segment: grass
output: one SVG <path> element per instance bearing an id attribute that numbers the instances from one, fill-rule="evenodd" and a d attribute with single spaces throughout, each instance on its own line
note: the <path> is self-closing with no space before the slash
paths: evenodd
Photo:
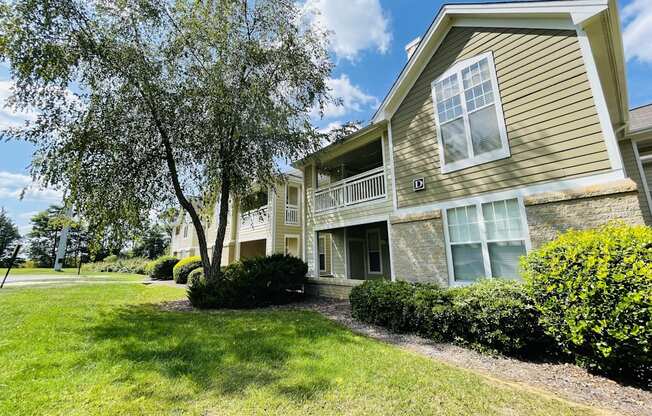
<path id="1" fill-rule="evenodd" d="M 523 388 L 500 383 L 355 334 L 311 312 L 293 311 L 266 311 L 180 312 L 164 311 L 153 303 L 183 298 L 183 289 L 159 285 L 116 284 L 110 285 L 85 284 L 55 288 L 11 288 L 0 291 L 3 318 L 0 325 L 0 414 L 78 415 L 109 414 L 174 414 L 240 415 L 259 414 L 302 415 L 359 414 L 400 415 L 428 414 L 447 415 L 573 415 L 594 414 L 591 410 Z"/>
<path id="2" fill-rule="evenodd" d="M 86 279 L 100 278 L 104 279 L 108 278 L 116 280 L 142 280 L 146 278 L 146 276 L 127 273 L 101 273 L 89 271 L 82 268 L 80 275 L 77 275 L 77 268 L 65 268 L 60 271 L 55 271 L 51 268 L 12 268 L 10 272 L 9 276 L 41 276 L 46 278 L 49 277 L 68 277 Z M 0 280 L 4 277 L 7 270 L 6 268 L 0 268 Z"/>

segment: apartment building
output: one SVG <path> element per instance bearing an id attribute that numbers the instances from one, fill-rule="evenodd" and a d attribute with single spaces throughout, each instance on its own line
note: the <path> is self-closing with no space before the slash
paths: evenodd
<path id="1" fill-rule="evenodd" d="M 407 63 L 368 126 L 293 164 L 303 172 L 303 256 L 309 267 L 310 291 L 317 295 L 345 297 L 352 287 L 368 279 L 380 279 L 434 282 L 447 286 L 468 284 L 482 277 L 518 278 L 519 258 L 569 228 L 587 229 L 617 218 L 631 224 L 650 223 L 652 164 L 652 106 L 629 111 L 619 17 L 615 0 L 578 0 L 444 5 L 423 36 L 406 46 Z"/>
<path id="2" fill-rule="evenodd" d="M 222 256 L 222 264 L 227 265 L 239 259 L 275 253 L 287 253 L 299 257 L 303 257 L 302 249 L 303 219 L 302 207 L 303 181 L 301 171 L 292 170 L 280 179 L 272 189 L 253 189 L 251 193 L 241 200 L 233 198 L 229 201 L 229 216 Z M 183 212 L 173 229 L 170 251 L 172 255 L 182 258 L 199 255 L 197 236 L 188 214 Z M 212 252 L 217 232 L 218 218 L 220 207 L 216 206 L 213 213 L 205 223 L 209 252 Z"/>

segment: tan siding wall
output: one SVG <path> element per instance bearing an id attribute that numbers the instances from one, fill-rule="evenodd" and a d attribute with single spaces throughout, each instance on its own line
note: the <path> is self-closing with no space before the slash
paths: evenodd
<path id="1" fill-rule="evenodd" d="M 298 226 L 292 225 L 285 225 L 285 204 L 287 187 L 283 184 L 279 184 L 276 190 L 276 209 L 274 221 L 275 233 L 274 253 L 285 253 L 285 235 L 291 234 L 301 236 L 302 228 L 300 224 Z M 291 184 L 301 185 L 301 183 L 290 181 Z M 299 195 L 302 195 L 302 190 L 300 188 Z M 300 240 L 299 247 L 301 247 L 301 242 Z"/>
<path id="2" fill-rule="evenodd" d="M 607 171 L 611 167 L 575 32 L 554 30 L 469 28 L 457 28 L 451 30 L 393 117 L 392 124 L 398 205 L 404 207 L 430 203 L 541 182 Z M 437 78 L 456 61 L 472 57 L 488 51 L 493 51 L 511 153 L 510 158 L 483 164 L 447 174 L 441 174 L 430 82 Z M 412 192 L 412 179 L 416 177 L 426 177 L 426 190 L 416 193 Z"/>
<path id="3" fill-rule="evenodd" d="M 644 220 L 648 225 L 652 225 L 652 216 L 645 193 L 645 189 L 637 162 L 635 156 L 631 140 L 624 140 L 619 143 L 625 169 L 627 174 L 637 185 L 639 194 L 638 197 Z M 651 178 L 647 178 L 647 174 L 646 177 L 649 183 Z"/>

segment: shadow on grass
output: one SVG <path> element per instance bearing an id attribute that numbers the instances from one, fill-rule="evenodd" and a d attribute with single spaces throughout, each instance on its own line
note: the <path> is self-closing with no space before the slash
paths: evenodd
<path id="1" fill-rule="evenodd" d="M 322 357 L 321 351 L 328 351 L 317 345 L 321 342 L 332 344 L 358 343 L 354 335 L 314 313 L 297 311 L 191 312 L 165 312 L 152 305 L 139 305 L 120 308 L 104 316 L 101 321 L 90 329 L 90 336 L 99 347 L 85 356 L 83 366 L 107 360 L 120 365 L 123 370 L 114 382 L 134 384 L 134 380 L 150 372 L 155 372 L 169 381 L 191 382 L 196 392 L 209 390 L 222 395 L 240 394 L 248 388 L 272 388 L 276 393 L 298 402 L 309 400 L 332 387 L 328 371 L 314 366 Z M 135 395 L 155 395 L 162 394 L 145 385 L 139 387 Z M 191 399 L 191 395 L 178 391 L 178 400 Z"/>

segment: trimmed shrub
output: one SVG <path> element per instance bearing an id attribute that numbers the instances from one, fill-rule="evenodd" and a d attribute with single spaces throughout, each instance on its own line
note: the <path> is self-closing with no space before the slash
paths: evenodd
<path id="1" fill-rule="evenodd" d="M 188 296 L 193 306 L 200 308 L 252 308 L 277 304 L 283 304 L 296 300 L 302 296 L 300 292 L 306 279 L 307 267 L 306 263 L 296 257 L 280 254 L 275 254 L 271 256 L 246 259 L 228 266 L 222 271 L 219 279 L 209 282 L 199 273 L 193 272 L 190 281 Z"/>
<path id="2" fill-rule="evenodd" d="M 544 351 L 551 352 L 554 348 L 554 341 L 546 335 L 539 321 L 539 313 L 524 289 L 523 284 L 515 281 L 492 279 L 483 279 L 475 284 L 450 290 L 453 296 L 450 311 L 442 311 L 447 319 L 438 318 L 438 322 L 445 322 L 449 326 L 442 329 L 458 343 L 468 345 L 478 349 L 518 356 L 534 356 Z"/>
<path id="3" fill-rule="evenodd" d="M 147 268 L 148 275 L 153 279 L 164 280 L 171 280 L 173 277 L 173 270 L 174 266 L 178 263 L 178 259 L 172 256 L 162 256 L 157 259 L 148 263 Z"/>
<path id="4" fill-rule="evenodd" d="M 201 258 L 200 256 L 193 256 L 182 259 L 173 267 L 173 275 L 174 281 L 178 284 L 187 284 L 189 273 L 198 268 L 202 267 Z"/>
<path id="5" fill-rule="evenodd" d="M 463 288 L 444 289 L 432 284 L 419 284 L 404 282 L 368 281 L 352 289 L 350 297 L 353 317 L 362 321 L 383 326 L 395 332 L 416 333 L 434 340 L 452 342 L 470 346 L 477 349 L 518 356 L 529 355 L 551 349 L 552 343 L 538 323 L 538 312 L 528 299 L 520 283 L 496 279 L 488 279 Z"/>
<path id="6" fill-rule="evenodd" d="M 200 280 L 204 279 L 204 275 L 203 268 L 199 268 L 195 269 L 189 273 L 187 282 L 188 286 L 192 286 L 200 283 Z"/>
<path id="7" fill-rule="evenodd" d="M 567 351 L 573 353 L 579 363 L 591 369 L 649 382 L 652 377 L 652 229 L 644 226 L 632 227 L 614 223 L 595 230 L 566 232 L 553 241 L 528 255 L 521 263 L 529 293 L 541 314 L 541 321 L 547 332 Z"/>

